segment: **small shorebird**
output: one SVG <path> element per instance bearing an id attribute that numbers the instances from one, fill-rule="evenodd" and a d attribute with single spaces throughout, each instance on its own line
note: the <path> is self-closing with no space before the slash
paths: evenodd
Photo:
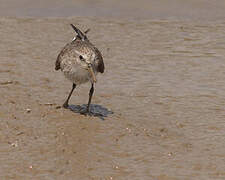
<path id="1" fill-rule="evenodd" d="M 91 88 L 89 92 L 89 98 L 86 111 L 85 113 L 89 113 L 90 111 L 90 105 L 92 97 L 94 90 L 94 85 L 97 81 L 96 76 L 98 72 L 103 73 L 104 71 L 104 64 L 102 56 L 100 52 L 88 39 L 86 35 L 89 30 L 85 31 L 84 33 L 72 24 L 71 25 L 73 29 L 74 29 L 77 34 L 75 38 L 63 48 L 59 54 L 55 63 L 55 70 L 57 70 L 61 69 L 67 79 L 69 79 L 73 83 L 71 92 L 70 92 L 68 97 L 64 103 L 63 106 L 64 108 L 68 108 L 68 103 L 71 96 L 76 86 L 87 82 L 91 82 Z"/>

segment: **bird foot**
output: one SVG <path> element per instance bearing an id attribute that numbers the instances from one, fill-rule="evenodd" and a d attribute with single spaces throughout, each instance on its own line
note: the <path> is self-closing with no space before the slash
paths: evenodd
<path id="1" fill-rule="evenodd" d="M 68 102 L 65 102 L 63 105 L 64 108 L 67 109 L 68 109 L 69 105 L 68 106 Z"/>

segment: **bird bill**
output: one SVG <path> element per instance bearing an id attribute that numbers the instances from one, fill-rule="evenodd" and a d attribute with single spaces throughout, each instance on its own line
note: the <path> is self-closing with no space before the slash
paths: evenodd
<path id="1" fill-rule="evenodd" d="M 96 83 L 97 81 L 96 77 L 94 73 L 93 68 L 94 67 L 90 66 L 89 65 L 88 70 L 92 77 L 93 82 Z"/>

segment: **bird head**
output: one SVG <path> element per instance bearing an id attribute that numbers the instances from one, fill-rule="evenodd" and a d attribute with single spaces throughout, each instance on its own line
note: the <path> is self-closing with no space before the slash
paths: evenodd
<path id="1" fill-rule="evenodd" d="M 91 29 L 86 30 L 84 33 L 72 24 L 71 25 L 72 27 L 77 34 L 77 36 L 72 40 L 74 41 L 78 39 L 82 41 L 84 45 L 82 47 L 79 51 L 77 50 L 75 51 L 78 56 L 77 61 L 84 69 L 88 70 L 92 78 L 93 82 L 95 82 L 97 81 L 96 78 L 94 71 L 95 71 L 94 67 L 95 55 L 96 57 L 95 53 L 92 48 L 88 47 L 86 43 L 89 43 L 88 39 L 86 35 L 90 30 Z"/>
<path id="2" fill-rule="evenodd" d="M 87 70 L 89 71 L 90 75 L 91 75 L 94 82 L 98 81 L 96 79 L 96 77 L 94 71 L 95 71 L 94 67 L 95 59 L 95 54 L 92 50 L 87 47 L 85 48 L 83 48 L 82 51 L 77 51 L 77 50 L 75 51 L 77 55 L 78 56 L 77 61 L 81 66 L 82 67 Z"/>

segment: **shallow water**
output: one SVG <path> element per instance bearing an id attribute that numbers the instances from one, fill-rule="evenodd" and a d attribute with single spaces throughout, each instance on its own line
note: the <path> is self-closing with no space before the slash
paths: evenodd
<path id="1" fill-rule="evenodd" d="M 105 17 L 97 18 L 87 17 L 39 18 L 12 18 L 0 17 L 0 93 L 1 97 L 0 108 L 0 179 L 118 179 L 150 179 L 154 180 L 225 179 L 225 97 L 225 58 L 225 30 L 225 22 L 221 19 L 214 21 L 208 21 L 169 19 L 150 19 L 134 20 L 116 19 Z M 62 47 L 74 37 L 73 31 L 69 25 L 72 22 L 84 30 L 90 27 L 89 39 L 102 51 L 106 67 L 106 71 L 103 75 L 99 75 L 93 99 L 93 111 L 106 116 L 103 120 L 97 116 L 82 116 L 75 110 L 87 102 L 90 85 L 86 84 L 77 88 L 72 97 L 70 103 L 72 111 L 60 108 L 70 90 L 72 84 L 63 77 L 62 73 L 54 71 L 54 63 L 57 55 Z"/>

